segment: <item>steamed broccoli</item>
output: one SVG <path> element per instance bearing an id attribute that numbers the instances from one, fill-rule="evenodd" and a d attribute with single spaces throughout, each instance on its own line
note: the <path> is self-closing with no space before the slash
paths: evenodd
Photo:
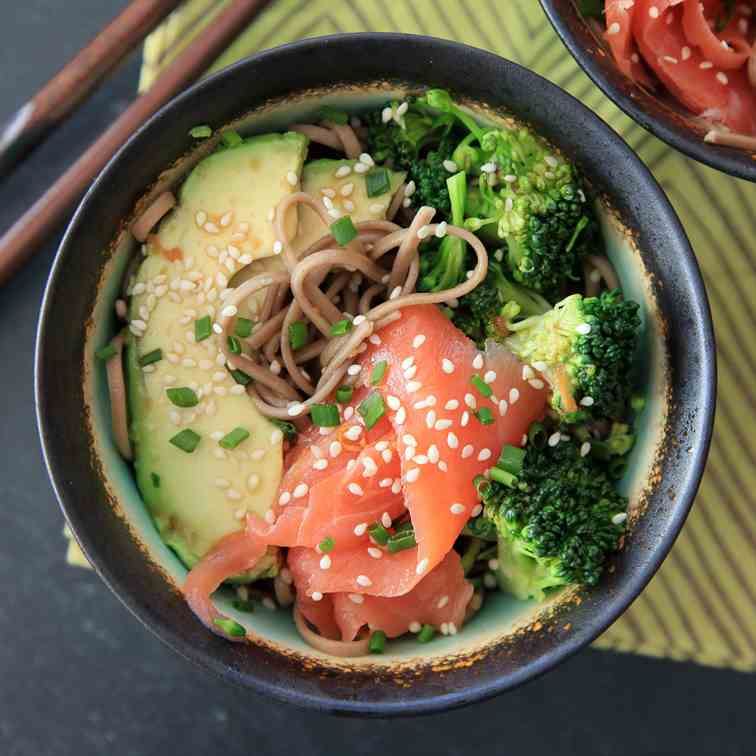
<path id="1" fill-rule="evenodd" d="M 571 441 L 561 441 L 558 445 L 528 446 L 516 476 L 503 475 L 500 482 L 497 476 L 479 488 L 484 508 L 484 517 L 495 525 L 499 535 L 498 576 L 501 588 L 519 598 L 543 598 L 545 589 L 572 583 L 595 585 L 601 576 L 607 555 L 617 548 L 626 517 L 627 499 L 616 491 L 600 460 L 591 455 L 582 457 L 579 447 Z"/>
<path id="2" fill-rule="evenodd" d="M 422 291 L 439 291 L 454 287 L 464 279 L 465 271 L 466 245 L 465 241 L 455 236 L 450 235 L 443 238 L 438 247 L 424 252 L 421 257 L 420 280 L 418 288 Z M 446 198 L 451 207 L 451 222 L 455 225 L 462 225 L 467 185 L 465 174 L 461 172 L 445 180 Z"/>
<path id="3" fill-rule="evenodd" d="M 633 386 L 633 359 L 640 322 L 637 303 L 623 300 L 618 289 L 595 297 L 585 298 L 578 294 L 567 297 L 546 313 L 507 324 L 512 333 L 505 341 L 506 346 L 521 360 L 532 365 L 546 377 L 553 391 L 551 405 L 570 423 L 589 417 L 621 417 L 625 411 Z"/>
<path id="4" fill-rule="evenodd" d="M 538 294 L 510 281 L 504 274 L 500 265 L 491 260 L 486 278 L 471 292 L 460 299 L 459 306 L 454 312 L 453 323 L 470 338 L 480 344 L 487 338 L 503 339 L 508 334 L 507 321 L 518 315 L 528 317 L 543 314 L 551 308 L 550 304 Z"/>

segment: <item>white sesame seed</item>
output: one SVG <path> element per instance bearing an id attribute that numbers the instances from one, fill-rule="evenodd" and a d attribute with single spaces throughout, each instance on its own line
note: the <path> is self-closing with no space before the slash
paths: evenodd
<path id="1" fill-rule="evenodd" d="M 448 419 L 439 419 L 434 426 L 435 430 L 441 431 L 446 430 L 452 426 L 452 421 Z"/>
<path id="2" fill-rule="evenodd" d="M 659 17 L 660 13 L 659 9 L 655 6 L 651 6 L 648 11 L 650 17 L 655 19 Z"/>
<path id="3" fill-rule="evenodd" d="M 228 489 L 226 492 L 226 498 L 230 500 L 239 500 L 242 498 L 241 494 L 234 489 Z"/>
<path id="4" fill-rule="evenodd" d="M 474 358 L 472 362 L 472 367 L 477 370 L 481 369 L 484 363 L 482 355 L 479 352 Z"/>
<path id="5" fill-rule="evenodd" d="M 422 388 L 422 383 L 416 381 L 410 380 L 406 385 L 406 391 L 409 393 L 415 393 Z"/>
<path id="6" fill-rule="evenodd" d="M 356 579 L 357 584 L 363 587 L 370 587 L 372 584 L 372 580 L 368 577 L 364 575 L 358 575 Z"/>
<path id="7" fill-rule="evenodd" d="M 419 454 L 415 456 L 414 455 L 413 460 L 414 462 L 419 465 L 424 465 L 428 463 L 428 457 L 425 455 Z"/>
<path id="8" fill-rule="evenodd" d="M 489 174 L 495 173 L 497 169 L 496 162 L 488 162 L 480 166 L 481 172 Z"/>
<path id="9" fill-rule="evenodd" d="M 367 153 L 361 153 L 358 159 L 362 163 L 370 167 L 375 165 L 373 158 Z"/>
<path id="10" fill-rule="evenodd" d="M 356 525 L 353 531 L 355 535 L 359 537 L 364 535 L 366 533 L 368 525 L 363 522 Z"/>
<path id="11" fill-rule="evenodd" d="M 391 492 L 394 494 L 398 494 L 401 490 L 401 480 L 399 479 L 395 479 L 394 482 L 391 487 Z"/>
<path id="12" fill-rule="evenodd" d="M 692 52 L 690 47 L 686 46 L 684 46 L 681 50 L 681 58 L 683 61 L 687 61 L 691 56 Z"/>
<path id="13" fill-rule="evenodd" d="M 518 401 L 520 397 L 520 391 L 516 388 L 511 388 L 509 394 L 509 401 L 510 405 L 514 404 Z"/>
<path id="14" fill-rule="evenodd" d="M 355 376 L 359 374 L 362 368 L 359 364 L 355 363 L 350 365 L 347 370 L 347 374 L 351 376 Z"/>
<path id="15" fill-rule="evenodd" d="M 390 478 L 383 478 L 379 483 L 379 487 L 382 488 L 389 488 L 392 484 L 394 479 Z"/>
<path id="16" fill-rule="evenodd" d="M 364 492 L 362 488 L 357 484 L 352 482 L 347 487 L 348 491 L 354 495 L 359 496 L 364 496 Z"/>
<path id="17" fill-rule="evenodd" d="M 385 463 L 390 463 L 392 459 L 393 455 L 391 450 L 387 449 L 381 452 L 381 454 L 382 458 Z"/>
<path id="18" fill-rule="evenodd" d="M 531 387 L 537 390 L 542 390 L 545 386 L 544 382 L 540 379 L 534 378 L 528 382 Z"/>
<path id="19" fill-rule="evenodd" d="M 477 457 L 478 461 L 485 461 L 491 458 L 492 454 L 491 450 L 487 448 L 483 448 L 479 453 Z"/>
<path id="20" fill-rule="evenodd" d="M 468 411 L 464 411 L 461 417 L 460 423 L 462 427 L 466 427 L 468 424 L 470 419 L 470 415 Z"/>
<path id="21" fill-rule="evenodd" d="M 312 465 L 313 469 L 320 471 L 325 470 L 328 466 L 328 461 L 325 459 L 318 459 Z"/>
<path id="22" fill-rule="evenodd" d="M 295 488 L 293 492 L 293 496 L 296 500 L 296 498 L 302 498 L 307 495 L 309 490 L 309 486 L 305 483 L 299 483 Z"/>
<path id="23" fill-rule="evenodd" d="M 618 513 L 611 517 L 611 522 L 616 525 L 620 525 L 620 524 L 624 523 L 627 518 L 627 513 Z"/>
<path id="24" fill-rule="evenodd" d="M 477 403 L 475 397 L 470 393 L 466 393 L 464 397 L 465 404 L 472 409 L 476 409 Z"/>
<path id="25" fill-rule="evenodd" d="M 580 448 L 580 456 L 583 457 L 587 456 L 591 450 L 591 443 L 587 441 L 584 441 Z"/>
<path id="26" fill-rule="evenodd" d="M 442 358 L 442 369 L 444 373 L 448 374 L 452 374 L 454 371 L 454 364 L 448 358 Z"/>
<path id="27" fill-rule="evenodd" d="M 420 473 L 420 468 L 412 468 L 406 472 L 405 478 L 407 482 L 415 482 L 418 480 Z"/>
<path id="28" fill-rule="evenodd" d="M 322 600 L 323 596 L 322 592 L 318 591 L 314 591 L 313 593 L 312 591 L 311 597 L 313 601 L 317 602 Z"/>
<path id="29" fill-rule="evenodd" d="M 424 558 L 417 564 L 416 569 L 416 574 L 419 575 L 423 574 L 426 570 L 428 566 L 429 562 L 428 558 Z"/>
<path id="30" fill-rule="evenodd" d="M 447 628 L 448 626 L 448 634 L 451 635 L 456 635 L 458 631 L 456 626 L 454 622 L 449 622 Z"/>
<path id="31" fill-rule="evenodd" d="M 415 447 L 418 445 L 415 437 L 411 434 L 405 434 L 402 436 L 402 440 L 405 445 Z"/>
<path id="32" fill-rule="evenodd" d="M 713 68 L 713 63 L 709 61 L 704 61 L 699 64 L 699 68 L 703 70 L 705 70 Z"/>
<path id="33" fill-rule="evenodd" d="M 413 339 L 412 344 L 413 348 L 417 349 L 424 344 L 426 340 L 426 336 L 423 334 L 417 334 Z"/>
<path id="34" fill-rule="evenodd" d="M 362 427 L 359 425 L 354 425 L 347 429 L 347 431 L 343 434 L 346 438 L 352 441 L 356 441 L 360 436 L 362 432 Z"/>
<path id="35" fill-rule="evenodd" d="M 403 370 L 405 370 L 411 367 L 414 363 L 414 356 L 411 356 L 404 358 L 401 363 L 401 366 Z"/>
<path id="36" fill-rule="evenodd" d="M 452 173 L 456 173 L 458 170 L 458 165 L 453 161 L 448 159 L 443 161 L 443 166 L 448 172 Z"/>
<path id="37" fill-rule="evenodd" d="M 417 366 L 411 366 L 404 371 L 404 376 L 406 380 L 410 380 L 410 379 L 414 378 L 415 375 L 417 371 Z"/>
<path id="38" fill-rule="evenodd" d="M 320 560 L 319 565 L 322 570 L 327 570 L 331 568 L 332 562 L 331 557 L 327 554 L 322 556 Z"/>
<path id="39" fill-rule="evenodd" d="M 608 35 L 614 35 L 619 34 L 621 28 L 619 22 L 614 22 L 608 27 L 607 32 Z"/>
<path id="40" fill-rule="evenodd" d="M 272 431 L 271 436 L 271 444 L 276 445 L 283 440 L 283 434 L 281 430 L 277 428 Z"/>
<path id="41" fill-rule="evenodd" d="M 554 447 L 558 445 L 561 439 L 561 434 L 557 431 L 549 436 L 548 440 L 548 444 L 550 447 Z"/>
<path id="42" fill-rule="evenodd" d="M 409 632 L 415 633 L 419 633 L 421 631 L 422 627 L 421 623 L 417 621 L 414 621 L 409 623 L 408 628 Z"/>
<path id="43" fill-rule="evenodd" d="M 283 244 L 280 240 L 276 240 L 273 245 L 273 250 L 274 254 L 279 254 L 282 252 L 283 248 Z"/>
<path id="44" fill-rule="evenodd" d="M 290 170 L 286 175 L 286 179 L 289 184 L 293 187 L 297 185 L 298 181 L 298 177 L 296 173 Z"/>
<path id="45" fill-rule="evenodd" d="M 450 399 L 452 400 L 447 401 L 445 405 L 443 409 L 452 411 L 459 408 L 459 401 L 455 399 Z"/>
<path id="46" fill-rule="evenodd" d="M 589 396 L 584 396 L 580 401 L 580 405 L 587 407 L 590 407 L 594 405 L 594 401 L 593 397 Z"/>
<path id="47" fill-rule="evenodd" d="M 447 605 L 449 601 L 449 595 L 445 595 L 441 597 L 437 603 L 437 607 L 438 609 L 442 609 Z"/>
<path id="48" fill-rule="evenodd" d="M 300 403 L 293 403 L 287 410 L 287 414 L 291 417 L 296 417 L 300 415 L 304 412 L 306 408 L 304 404 Z"/>
<path id="49" fill-rule="evenodd" d="M 477 504 L 473 509 L 471 512 L 471 517 L 475 517 L 479 516 L 482 512 L 483 508 L 481 504 Z"/>
<path id="50" fill-rule="evenodd" d="M 497 377 L 497 372 L 490 370 L 484 374 L 484 382 L 487 384 L 493 383 Z"/>
<path id="51" fill-rule="evenodd" d="M 366 163 L 358 162 L 354 167 L 355 173 L 362 174 L 366 173 L 370 168 Z"/>
<path id="52" fill-rule="evenodd" d="M 344 411 L 343 416 L 345 421 L 348 421 L 353 417 L 354 413 L 354 408 L 350 406 L 348 406 Z"/>
<path id="53" fill-rule="evenodd" d="M 372 546 L 367 548 L 368 553 L 372 558 L 376 559 L 380 559 L 383 555 L 382 550 Z"/>
<path id="54" fill-rule="evenodd" d="M 729 80 L 727 76 L 724 72 L 721 71 L 716 73 L 716 79 L 723 85 L 727 85 Z"/>
<path id="55" fill-rule="evenodd" d="M 332 441 L 329 446 L 329 453 L 332 458 L 338 457 L 342 450 L 342 445 L 337 441 Z"/>
<path id="56" fill-rule="evenodd" d="M 396 424 L 400 426 L 403 425 L 406 419 L 406 411 L 404 407 L 400 407 L 398 411 L 396 412 L 394 420 Z"/>
<path id="57" fill-rule="evenodd" d="M 335 172 L 335 176 L 338 178 L 343 178 L 351 173 L 352 169 L 350 165 L 343 165 L 338 168 Z"/>
<path id="58" fill-rule="evenodd" d="M 380 345 L 382 342 L 380 338 L 377 334 L 371 334 L 371 335 L 368 340 L 371 344 L 376 345 Z"/>
<path id="59" fill-rule="evenodd" d="M 439 628 L 442 635 L 446 636 L 449 632 L 448 627 L 448 623 L 444 622 L 442 622 Z"/>
<path id="60" fill-rule="evenodd" d="M 459 440 L 455 433 L 449 432 L 447 436 L 447 443 L 450 449 L 454 449 L 458 448 L 459 444 Z"/>
<path id="61" fill-rule="evenodd" d="M 453 503 L 450 508 L 451 513 L 457 515 L 464 513 L 465 509 L 464 505 L 460 503 Z"/>

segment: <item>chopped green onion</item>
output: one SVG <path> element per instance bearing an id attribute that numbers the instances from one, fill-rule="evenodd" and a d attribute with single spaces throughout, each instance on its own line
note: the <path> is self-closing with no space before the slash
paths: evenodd
<path id="1" fill-rule="evenodd" d="M 240 427 L 236 427 L 219 441 L 219 445 L 224 448 L 229 450 L 234 449 L 244 441 L 250 437 L 250 432 L 244 428 Z"/>
<path id="2" fill-rule="evenodd" d="M 237 369 L 234 369 L 229 371 L 231 375 L 236 383 L 244 386 L 248 385 L 252 380 L 248 374 L 241 370 Z"/>
<path id="3" fill-rule="evenodd" d="M 339 246 L 345 246 L 357 237 L 358 233 L 350 216 L 343 216 L 334 222 L 330 227 L 331 233 Z"/>
<path id="4" fill-rule="evenodd" d="M 195 391 L 188 387 L 175 387 L 166 389 L 166 393 L 169 400 L 176 406 L 186 408 L 197 406 L 199 402 L 199 399 L 196 394 Z"/>
<path id="5" fill-rule="evenodd" d="M 288 330 L 289 343 L 295 352 L 305 346 L 308 342 L 309 338 L 307 326 L 304 321 L 295 321 L 289 325 Z"/>
<path id="6" fill-rule="evenodd" d="M 396 553 L 413 547 L 417 545 L 416 542 L 414 530 L 408 530 L 396 533 L 388 538 L 387 546 L 390 553 Z"/>
<path id="7" fill-rule="evenodd" d="M 320 552 L 324 554 L 328 553 L 332 551 L 335 545 L 335 541 L 331 536 L 327 536 L 324 540 L 320 542 L 319 547 Z"/>
<path id="8" fill-rule="evenodd" d="M 380 630 L 376 630 L 371 634 L 368 648 L 370 653 L 376 654 L 380 654 L 384 652 L 386 640 L 386 634 Z"/>
<path id="9" fill-rule="evenodd" d="M 246 632 L 243 626 L 231 619 L 225 618 L 214 618 L 212 623 L 223 631 L 228 637 L 246 637 Z"/>
<path id="10" fill-rule="evenodd" d="M 383 526 L 381 522 L 376 522 L 367 529 L 369 534 L 377 544 L 384 546 L 386 545 L 391 535 L 387 529 Z"/>
<path id="11" fill-rule="evenodd" d="M 197 320 L 196 319 L 194 324 L 195 342 L 199 342 L 209 338 L 212 332 L 212 321 L 209 315 L 207 315 Z"/>
<path id="12" fill-rule="evenodd" d="M 337 402 L 343 404 L 348 403 L 351 399 L 353 395 L 353 388 L 350 386 L 341 386 L 336 390 L 335 397 Z"/>
<path id="13" fill-rule="evenodd" d="M 469 379 L 473 385 L 478 390 L 480 394 L 487 398 L 491 397 L 493 393 L 492 389 L 479 375 L 475 374 Z"/>
<path id="14" fill-rule="evenodd" d="M 352 329 L 353 325 L 351 320 L 347 319 L 343 319 L 338 321 L 331 326 L 330 331 L 333 336 L 339 336 L 344 335 Z"/>
<path id="15" fill-rule="evenodd" d="M 475 415 L 481 424 L 488 425 L 494 423 L 494 417 L 493 413 L 491 409 L 487 407 L 482 407 L 475 411 Z"/>
<path id="16" fill-rule="evenodd" d="M 537 448 L 542 448 L 547 442 L 548 435 L 544 426 L 540 423 L 533 423 L 528 430 L 528 442 Z"/>
<path id="17" fill-rule="evenodd" d="M 147 353 L 139 358 L 139 365 L 143 367 L 154 363 L 162 360 L 162 350 L 158 348 Z"/>
<path id="18" fill-rule="evenodd" d="M 490 481 L 486 479 L 483 475 L 478 475 L 474 477 L 473 483 L 479 496 L 484 497 L 488 492 L 490 488 Z"/>
<path id="19" fill-rule="evenodd" d="M 240 338 L 246 338 L 251 335 L 252 329 L 253 321 L 247 318 L 238 316 L 235 322 L 234 335 Z"/>
<path id="20" fill-rule="evenodd" d="M 421 643 L 427 643 L 431 641 L 434 637 L 436 633 L 435 627 L 429 624 L 424 624 L 417 637 L 417 640 Z"/>
<path id="21" fill-rule="evenodd" d="M 331 106 L 324 106 L 319 110 L 318 119 L 321 121 L 328 121 L 340 125 L 346 125 L 348 122 L 348 114 L 344 111 L 335 108 Z"/>
<path id="22" fill-rule="evenodd" d="M 255 609 L 254 602 L 250 600 L 234 599 L 232 603 L 233 608 L 240 612 L 247 613 L 253 613 Z"/>
<path id="23" fill-rule="evenodd" d="M 229 349 L 232 353 L 238 355 L 242 353 L 240 341 L 233 335 L 230 335 L 227 341 Z"/>
<path id="24" fill-rule="evenodd" d="M 154 488 L 159 488 L 160 486 L 161 481 L 160 477 L 157 473 L 153 472 L 151 474 L 151 480 Z"/>
<path id="25" fill-rule="evenodd" d="M 367 196 L 371 198 L 385 194 L 390 190 L 391 185 L 389 175 L 385 167 L 376 168 L 365 174 L 366 188 Z"/>
<path id="26" fill-rule="evenodd" d="M 400 524 L 395 527 L 395 531 L 398 533 L 410 530 L 413 530 L 413 525 L 411 520 L 408 520 Z"/>
<path id="27" fill-rule="evenodd" d="M 198 125 L 189 130 L 189 134 L 191 137 L 199 139 L 211 137 L 212 133 L 212 128 L 208 125 Z"/>
<path id="28" fill-rule="evenodd" d="M 372 385 L 378 385 L 382 380 L 385 374 L 387 367 L 387 360 L 382 360 L 375 364 L 371 372 L 370 381 Z"/>
<path id="29" fill-rule="evenodd" d="M 170 439 L 169 442 L 186 453 L 192 453 L 200 443 L 201 437 L 192 430 L 187 428 L 181 431 Z"/>
<path id="30" fill-rule="evenodd" d="M 224 145 L 230 148 L 235 147 L 243 143 L 243 139 L 236 131 L 232 130 L 228 130 L 223 133 L 221 139 Z"/>
<path id="31" fill-rule="evenodd" d="M 103 361 L 107 361 L 117 354 L 117 351 L 114 345 L 109 344 L 104 347 L 96 352 L 96 357 Z"/>
<path id="32" fill-rule="evenodd" d="M 505 470 L 513 475 L 517 475 L 522 471 L 526 452 L 525 450 L 511 445 L 507 444 L 502 449 L 497 465 L 501 469 Z"/>
<path id="33" fill-rule="evenodd" d="M 296 441 L 298 434 L 296 427 L 293 423 L 287 421 L 271 418 L 270 421 L 283 433 L 285 440 L 292 442 Z"/>
<path id="34" fill-rule="evenodd" d="M 366 399 L 361 402 L 357 409 L 358 413 L 364 418 L 366 429 L 371 430 L 385 414 L 385 406 L 381 394 L 376 391 L 368 395 Z"/>
<path id="35" fill-rule="evenodd" d="M 340 423 L 340 419 L 338 407 L 334 404 L 315 404 L 310 407 L 310 415 L 313 425 L 320 427 L 337 427 Z"/>
<path id="36" fill-rule="evenodd" d="M 499 467 L 493 467 L 490 471 L 491 478 L 496 481 L 512 488 L 517 485 L 517 478 L 513 474 L 506 470 Z"/>

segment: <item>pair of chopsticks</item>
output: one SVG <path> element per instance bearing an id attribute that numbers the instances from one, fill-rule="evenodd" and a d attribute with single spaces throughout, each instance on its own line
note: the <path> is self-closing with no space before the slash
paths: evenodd
<path id="1" fill-rule="evenodd" d="M 233 39 L 260 13 L 271 0 L 231 0 L 229 6 L 216 16 L 206 29 L 168 66 L 149 90 L 134 101 L 119 117 L 33 205 L 0 238 L 0 285 L 9 280 L 32 256 L 64 219 L 98 173 L 112 156 L 141 125 L 163 105 L 193 82 L 214 62 Z M 132 0 L 131 4 L 12 117 L 0 132 L 0 177 L 2 177 L 76 107 L 155 26 L 180 4 L 180 0 Z"/>

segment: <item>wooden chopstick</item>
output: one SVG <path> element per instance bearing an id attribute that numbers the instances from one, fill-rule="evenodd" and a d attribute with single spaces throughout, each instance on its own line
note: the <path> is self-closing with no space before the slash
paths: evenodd
<path id="1" fill-rule="evenodd" d="M 38 144 L 51 129 L 62 121 L 123 59 L 145 36 L 179 4 L 182 0 L 132 0 L 128 7 L 112 21 L 30 100 L 17 110 L 0 129 L 0 178 L 6 176 L 20 160 Z"/>
<path id="2" fill-rule="evenodd" d="M 4 283 L 36 252 L 40 245 L 58 226 L 98 173 L 112 156 L 139 127 L 164 104 L 202 74 L 233 40 L 271 0 L 232 0 L 228 7 L 218 14 L 209 25 L 164 71 L 150 89 L 133 102 L 119 117 L 38 200 L 0 237 L 0 286 Z"/>

